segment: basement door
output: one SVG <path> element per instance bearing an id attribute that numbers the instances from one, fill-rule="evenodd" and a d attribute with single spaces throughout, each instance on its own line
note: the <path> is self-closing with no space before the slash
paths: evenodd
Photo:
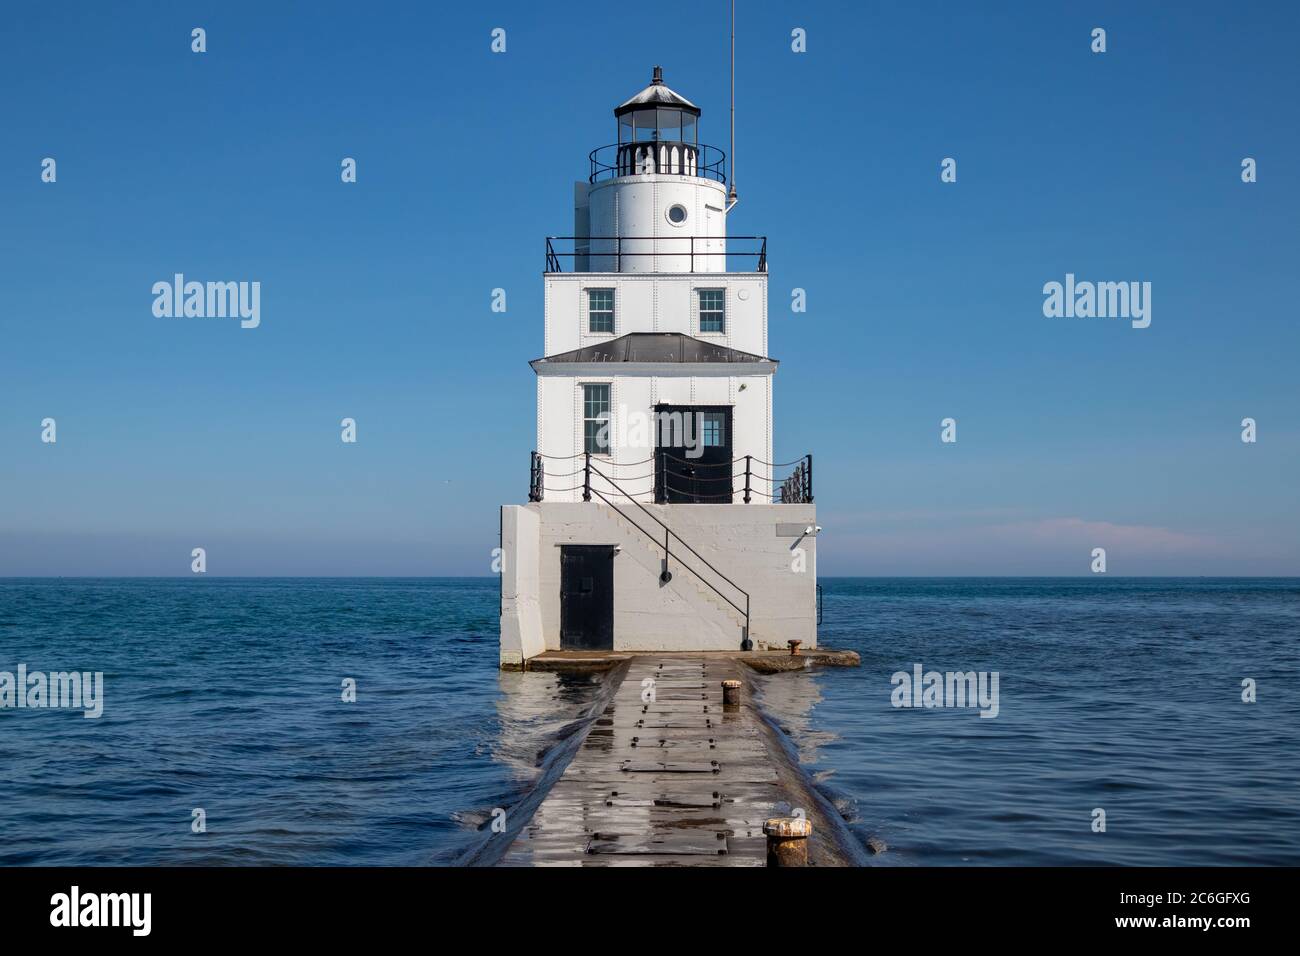
<path id="1" fill-rule="evenodd" d="M 734 469 L 732 459 L 733 408 L 729 406 L 680 406 L 658 405 L 655 423 L 655 502 L 660 503 L 732 503 L 733 497 Z"/>
<path id="2" fill-rule="evenodd" d="M 560 644 L 562 650 L 613 650 L 614 547 L 610 545 L 562 545 L 561 550 L 561 623 Z"/>

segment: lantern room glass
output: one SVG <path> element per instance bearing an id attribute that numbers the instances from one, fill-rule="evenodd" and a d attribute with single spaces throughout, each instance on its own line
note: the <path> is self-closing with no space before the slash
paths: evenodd
<path id="1" fill-rule="evenodd" d="M 682 110 L 681 115 L 682 141 L 686 143 L 693 144 L 697 144 L 697 116 L 687 111 Z"/>
<path id="2" fill-rule="evenodd" d="M 635 142 L 654 142 L 657 138 L 656 111 L 652 109 L 633 111 Z"/>
<path id="3" fill-rule="evenodd" d="M 657 139 L 661 141 L 677 142 L 681 140 L 681 110 L 660 108 L 656 112 L 658 132 Z"/>
<path id="4" fill-rule="evenodd" d="M 647 107 L 627 112 L 618 118 L 618 142 L 622 144 L 636 142 L 680 142 L 696 144 L 697 118 L 693 113 L 682 109 L 659 107 Z"/>

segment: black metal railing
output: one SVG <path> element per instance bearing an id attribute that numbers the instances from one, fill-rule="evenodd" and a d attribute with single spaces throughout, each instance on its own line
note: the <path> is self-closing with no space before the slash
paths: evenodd
<path id="1" fill-rule="evenodd" d="M 619 474 L 617 480 L 624 484 L 639 483 L 632 494 L 661 503 L 697 502 L 706 503 L 732 503 L 739 492 L 742 503 L 803 504 L 813 503 L 812 454 L 788 462 L 772 463 L 751 455 L 710 463 L 677 456 L 664 449 L 656 449 L 649 458 L 628 463 L 597 458 L 597 466 L 614 474 L 621 468 L 649 469 L 643 473 Z M 542 501 L 546 491 L 561 493 L 583 492 L 585 500 L 590 500 L 592 467 L 590 455 L 548 456 L 532 451 L 530 461 L 529 501 Z M 547 460 L 563 463 L 547 471 Z M 794 468 L 785 478 L 780 477 L 784 469 Z"/>
<path id="2" fill-rule="evenodd" d="M 544 495 L 544 463 L 541 455 L 534 451 L 532 453 L 530 467 L 529 502 L 542 502 Z"/>
<path id="3" fill-rule="evenodd" d="M 618 143 L 598 147 L 590 152 L 590 183 L 626 176 L 657 174 L 698 176 L 726 184 L 726 156 L 722 150 L 709 145 L 677 140 L 652 140 L 640 142 Z"/>
<path id="4" fill-rule="evenodd" d="M 661 270 L 669 271 L 712 272 L 750 271 L 727 268 L 729 257 L 754 263 L 754 272 L 767 272 L 767 236 L 706 237 L 702 236 L 550 236 L 546 237 L 546 273 L 564 272 L 563 259 L 571 260 L 571 272 L 622 272 L 624 258 L 633 259 L 646 256 L 678 259 L 688 268 Z M 702 268 L 718 257 L 722 257 L 723 270 L 711 270 Z M 732 243 L 746 244 L 740 248 L 733 248 Z M 636 243 L 651 243 L 647 249 Z M 662 264 L 672 266 L 672 261 Z M 718 244 L 716 249 L 710 243 Z"/>
<path id="5" fill-rule="evenodd" d="M 812 457 L 809 453 L 797 466 L 793 474 L 786 478 L 781 487 L 780 494 L 781 503 L 813 503 L 812 472 Z"/>

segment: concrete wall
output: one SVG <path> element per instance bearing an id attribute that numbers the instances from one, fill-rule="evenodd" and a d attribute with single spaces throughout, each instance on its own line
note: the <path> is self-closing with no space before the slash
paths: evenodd
<path id="1" fill-rule="evenodd" d="M 726 375 L 726 367 L 665 367 L 659 375 L 616 374 L 610 367 L 592 363 L 578 375 L 547 371 L 537 377 L 538 434 L 536 447 L 546 458 L 546 501 L 580 501 L 582 476 L 571 474 L 582 467 L 583 437 L 582 384 L 611 382 L 610 454 L 593 460 L 599 468 L 641 500 L 653 500 L 653 457 L 655 445 L 653 410 L 657 404 L 732 406 L 732 458 L 750 455 L 762 462 L 772 462 L 772 374 Z M 751 501 L 767 502 L 776 489 L 771 482 L 754 478 L 751 482 Z M 789 471 L 788 467 L 773 474 L 769 467 L 756 463 L 751 470 L 779 482 Z M 743 502 L 743 477 L 734 482 L 734 501 Z M 734 474 L 743 475 L 744 463 L 736 464 Z"/>
<path id="2" fill-rule="evenodd" d="M 622 547 L 615 559 L 614 650 L 735 650 L 741 646 L 743 615 L 700 581 L 703 576 L 743 609 L 744 597 L 693 556 L 681 550 L 668 562 L 674 578 L 666 585 L 659 580 L 663 554 L 660 527 L 632 504 L 616 510 L 604 504 L 546 502 L 506 509 L 535 515 L 537 568 L 535 594 L 522 593 L 534 581 L 530 573 L 517 574 L 513 599 L 505 602 L 501 627 L 503 664 L 514 663 L 515 652 L 540 645 L 516 640 L 514 635 L 539 627 L 542 647 L 560 650 L 560 547 L 565 544 L 602 544 Z M 816 647 L 816 537 L 802 535 L 803 527 L 816 524 L 815 505 L 648 505 L 649 510 L 750 596 L 750 636 L 756 647 L 784 648 L 787 639 L 801 639 L 806 647 Z M 519 562 L 526 567 L 533 544 L 516 533 L 503 535 L 506 569 Z M 524 616 L 536 605 L 536 625 Z M 515 526 L 519 531 L 533 527 L 520 520 Z"/>
<path id="3" fill-rule="evenodd" d="M 540 523 L 538 510 L 520 506 L 503 506 L 501 510 L 502 554 L 502 606 L 500 630 L 500 659 L 502 666 L 520 666 L 524 661 L 546 649 L 539 600 L 539 561 Z"/>

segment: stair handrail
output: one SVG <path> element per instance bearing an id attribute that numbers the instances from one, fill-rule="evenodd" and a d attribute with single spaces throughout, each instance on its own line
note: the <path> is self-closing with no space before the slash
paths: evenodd
<path id="1" fill-rule="evenodd" d="M 616 482 L 591 464 L 588 454 L 585 471 L 595 473 L 663 528 L 665 535 L 664 549 L 666 562 L 670 554 L 668 536 L 674 538 L 712 571 L 738 591 L 745 599 L 745 605 L 743 609 L 694 568 L 679 559 L 679 564 L 689 570 L 720 597 L 744 616 L 742 649 L 748 649 L 750 620 L 750 594 L 718 569 L 679 535 Z M 623 514 L 605 494 L 591 484 L 588 476 L 583 496 L 589 501 L 589 494 L 595 494 L 618 513 Z M 629 518 L 635 527 L 658 545 L 658 540 L 633 519 Z"/>

